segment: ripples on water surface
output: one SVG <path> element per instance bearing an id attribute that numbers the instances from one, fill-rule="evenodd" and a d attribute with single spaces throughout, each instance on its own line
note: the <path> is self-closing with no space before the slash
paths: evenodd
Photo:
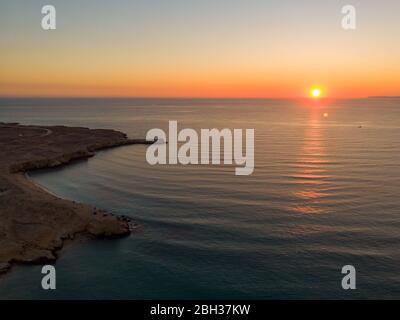
<path id="1" fill-rule="evenodd" d="M 284 101 L 95 100 L 0 101 L 0 121 L 19 121 L 23 123 L 49 125 L 58 124 L 120 129 L 133 137 L 143 137 L 149 129 L 159 127 L 167 130 L 168 120 L 177 120 L 180 128 L 255 128 L 256 168 L 252 177 L 235 176 L 233 166 L 149 166 L 145 160 L 145 146 L 129 146 L 102 152 L 92 159 L 54 170 L 31 173 L 34 180 L 61 196 L 92 204 L 119 214 L 129 215 L 140 224 L 138 231 L 128 238 L 114 241 L 91 241 L 73 245 L 63 251 L 57 264 L 58 280 L 56 292 L 45 292 L 40 289 L 40 267 L 18 267 L 0 281 L 0 298 L 250 298 L 400 298 L 400 226 L 399 211 L 400 99 L 371 99 L 336 102 L 325 106 L 307 105 Z M 357 291 L 347 292 L 341 289 L 341 266 L 352 263 L 357 269 Z"/>

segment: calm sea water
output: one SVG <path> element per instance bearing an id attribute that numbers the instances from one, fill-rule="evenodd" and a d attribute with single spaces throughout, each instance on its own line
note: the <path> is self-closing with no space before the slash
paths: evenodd
<path id="1" fill-rule="evenodd" d="M 134 137 L 144 137 L 147 130 L 158 127 L 167 130 L 168 120 L 177 120 L 181 128 L 255 128 L 256 170 L 249 177 L 235 176 L 233 166 L 149 166 L 145 159 L 146 146 L 129 146 L 101 152 L 94 158 L 61 168 L 31 173 L 34 180 L 60 196 L 95 205 L 113 212 L 130 216 L 140 225 L 136 232 L 124 239 L 87 241 L 73 244 L 62 251 L 57 264 L 57 291 L 47 292 L 40 289 L 40 266 L 18 266 L 0 280 L 0 298 L 83 298 L 178 299 L 207 298 L 243 299 L 296 298 L 400 298 L 400 99 L 378 99 L 338 101 L 322 106 L 285 101 L 106 100 L 0 100 L 0 121 L 42 125 L 66 125 L 119 129 Z M 357 291 L 344 291 L 341 287 L 341 267 L 348 264 L 357 268 Z"/>

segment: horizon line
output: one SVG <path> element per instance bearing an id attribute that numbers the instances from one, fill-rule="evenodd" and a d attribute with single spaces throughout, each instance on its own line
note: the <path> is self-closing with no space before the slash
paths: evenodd
<path id="1" fill-rule="evenodd" d="M 298 99 L 305 100 L 323 101 L 330 100 L 353 100 L 375 98 L 400 98 L 400 96 L 392 95 L 394 96 L 370 96 L 348 97 L 322 97 L 318 99 L 313 99 L 315 98 L 305 96 L 293 97 L 213 97 L 195 96 L 191 97 L 179 96 L 173 97 L 175 96 L 1 96 L 0 94 L 0 99 L 67 99 L 144 99 L 175 100 L 300 100 Z"/>

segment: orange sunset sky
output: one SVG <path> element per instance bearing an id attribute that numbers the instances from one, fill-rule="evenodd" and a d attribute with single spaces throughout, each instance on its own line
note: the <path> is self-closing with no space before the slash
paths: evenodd
<path id="1" fill-rule="evenodd" d="M 349 98 L 376 95 L 400 95 L 400 2 L 393 0 L 381 2 L 371 0 L 351 1 L 357 9 L 357 28 L 354 32 L 341 29 L 341 7 L 347 3 L 340 1 L 313 1 L 209 0 L 200 1 L 156 0 L 119 1 L 115 3 L 99 0 L 49 1 L 57 8 L 57 29 L 53 31 L 42 31 L 41 24 L 43 1 L 0 1 L 0 38 L 2 44 L 0 66 L 0 96 L 81 97 L 87 96 L 134 97 L 223 97 L 258 98 L 290 98 L 306 96 L 312 86 L 320 86 L 327 97 Z"/>

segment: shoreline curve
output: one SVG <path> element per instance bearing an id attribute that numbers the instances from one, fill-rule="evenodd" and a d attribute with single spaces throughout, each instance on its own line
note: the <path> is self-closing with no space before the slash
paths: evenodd
<path id="1" fill-rule="evenodd" d="M 118 216 L 89 205 L 62 198 L 33 181 L 26 173 L 37 169 L 52 168 L 69 164 L 75 160 L 93 157 L 98 151 L 121 146 L 140 144 L 151 144 L 155 142 L 142 139 L 130 139 L 123 133 L 113 130 L 58 126 L 47 127 L 41 126 L 23 126 L 15 123 L 9 124 L 0 123 L 0 146 L 3 150 L 0 157 L 0 274 L 6 273 L 14 264 L 40 264 L 56 261 L 58 253 L 63 247 L 67 240 L 73 240 L 80 235 L 86 238 L 110 238 L 128 236 L 132 229 L 132 221 L 124 216 Z M 46 134 L 38 134 L 39 129 L 45 130 Z"/>

